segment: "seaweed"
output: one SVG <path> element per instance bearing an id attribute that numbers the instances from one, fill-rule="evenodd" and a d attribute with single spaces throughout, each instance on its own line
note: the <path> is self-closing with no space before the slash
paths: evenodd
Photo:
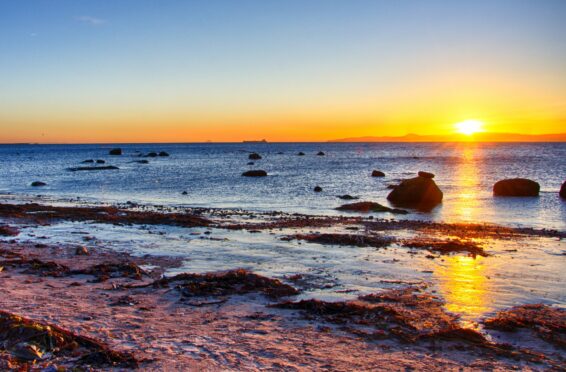
<path id="1" fill-rule="evenodd" d="M 362 247 L 373 247 L 380 248 L 389 246 L 390 244 L 394 242 L 394 238 L 372 235 L 345 234 L 333 233 L 323 233 L 321 234 L 300 234 L 284 237 L 283 240 L 291 240 L 295 239 L 302 240 L 312 243 L 353 246 Z"/>
<path id="2" fill-rule="evenodd" d="M 484 250 L 484 249 L 474 242 L 454 239 L 443 240 L 437 239 L 415 239 L 411 240 L 402 241 L 402 246 L 410 248 L 425 249 L 443 254 L 447 254 L 461 252 L 465 252 L 475 257 L 477 255 L 485 257 L 489 255 Z"/>

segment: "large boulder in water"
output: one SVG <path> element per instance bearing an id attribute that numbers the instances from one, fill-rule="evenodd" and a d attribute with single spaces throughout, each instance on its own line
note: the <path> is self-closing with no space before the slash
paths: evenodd
<path id="1" fill-rule="evenodd" d="M 432 178 L 420 176 L 410 179 L 404 180 L 391 191 L 387 198 L 391 202 L 396 205 L 412 208 L 427 210 L 431 209 L 442 201 L 443 197 L 443 193 L 438 187 Z"/>
<path id="2" fill-rule="evenodd" d="M 252 170 L 242 173 L 242 176 L 249 177 L 263 177 L 267 176 L 267 172 L 263 170 Z"/>
<path id="3" fill-rule="evenodd" d="M 43 182 L 39 181 L 35 181 L 31 183 L 31 186 L 34 187 L 39 187 L 46 186 L 47 184 Z"/>
<path id="4" fill-rule="evenodd" d="M 374 177 L 385 177 L 385 173 L 381 171 L 377 170 L 373 170 L 371 176 Z"/>
<path id="5" fill-rule="evenodd" d="M 120 148 L 114 148 L 116 149 L 112 149 L 109 151 L 109 155 L 113 155 L 117 156 L 118 155 L 122 155 L 122 149 Z"/>
<path id="6" fill-rule="evenodd" d="M 522 197 L 539 196 L 540 186 L 537 182 L 528 179 L 520 178 L 515 178 L 513 179 L 507 179 L 499 181 L 494 184 L 493 189 L 494 196 L 511 196 Z"/>
<path id="7" fill-rule="evenodd" d="M 248 158 L 251 160 L 258 160 L 262 159 L 261 155 L 260 155 L 257 153 L 252 153 L 250 154 L 249 154 Z"/>
<path id="8" fill-rule="evenodd" d="M 559 193 L 560 197 L 564 198 L 565 200 L 566 198 L 566 180 L 562 185 Z"/>

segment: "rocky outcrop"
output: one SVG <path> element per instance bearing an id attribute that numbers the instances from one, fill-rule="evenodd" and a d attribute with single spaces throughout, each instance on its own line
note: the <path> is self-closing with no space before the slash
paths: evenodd
<path id="1" fill-rule="evenodd" d="M 252 153 L 250 154 L 249 154 L 248 158 L 251 160 L 258 160 L 262 159 L 261 155 L 260 155 L 257 153 Z"/>
<path id="2" fill-rule="evenodd" d="M 373 170 L 371 176 L 374 177 L 385 177 L 385 173 L 381 171 L 377 170 Z"/>
<path id="3" fill-rule="evenodd" d="M 493 192 L 494 196 L 505 196 L 526 197 L 530 197 L 539 196 L 540 186 L 537 182 L 528 179 L 520 178 L 515 178 L 513 179 L 507 179 L 496 182 L 493 187 Z"/>
<path id="4" fill-rule="evenodd" d="M 47 184 L 43 182 L 39 181 L 35 181 L 31 183 L 32 188 L 33 187 L 37 187 L 46 186 Z"/>
<path id="5" fill-rule="evenodd" d="M 443 194 L 431 177 L 427 177 L 419 176 L 411 179 L 404 180 L 391 191 L 387 198 L 391 202 L 396 205 L 424 210 L 429 210 L 440 203 L 443 198 Z"/>
<path id="6" fill-rule="evenodd" d="M 112 149 L 109 151 L 109 155 L 113 155 L 115 156 L 122 155 L 122 149 L 120 148 L 114 148 L 116 149 Z"/>
<path id="7" fill-rule="evenodd" d="M 252 170 L 242 173 L 242 176 L 249 177 L 265 177 L 267 176 L 267 172 L 263 170 Z"/>

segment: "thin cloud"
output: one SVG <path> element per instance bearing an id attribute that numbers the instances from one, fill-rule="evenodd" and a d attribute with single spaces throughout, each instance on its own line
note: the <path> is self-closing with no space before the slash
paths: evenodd
<path id="1" fill-rule="evenodd" d="M 90 16 L 76 16 L 75 19 L 76 20 L 85 24 L 87 24 L 93 26 L 100 26 L 108 22 L 106 20 Z"/>

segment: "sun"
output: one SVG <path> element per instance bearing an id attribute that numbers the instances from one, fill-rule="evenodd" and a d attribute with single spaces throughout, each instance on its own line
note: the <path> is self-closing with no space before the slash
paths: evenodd
<path id="1" fill-rule="evenodd" d="M 455 127 L 457 131 L 457 132 L 468 136 L 478 132 L 481 132 L 483 129 L 483 122 L 478 120 L 470 119 L 454 124 Z"/>

